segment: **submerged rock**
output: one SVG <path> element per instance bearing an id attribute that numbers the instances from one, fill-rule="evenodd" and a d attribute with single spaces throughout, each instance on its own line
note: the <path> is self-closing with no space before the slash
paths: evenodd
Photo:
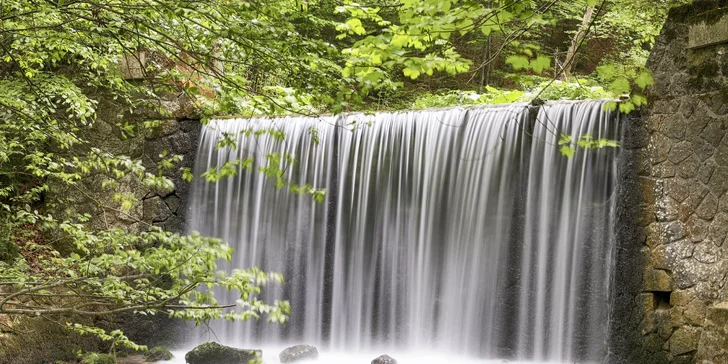
<path id="1" fill-rule="evenodd" d="M 397 361 L 393 358 L 387 355 L 382 355 L 376 358 L 377 359 L 372 360 L 371 364 L 397 364 Z"/>
<path id="2" fill-rule="evenodd" d="M 185 355 L 185 359 L 188 364 L 238 364 L 261 363 L 262 352 L 258 350 L 239 349 L 218 344 L 214 342 L 207 342 L 196 347 Z"/>
<path id="3" fill-rule="evenodd" d="M 297 345 L 285 349 L 279 354 L 279 358 L 281 363 L 289 363 L 304 360 L 313 360 L 318 359 L 319 355 L 318 351 L 314 346 L 308 345 Z"/>
<path id="4" fill-rule="evenodd" d="M 174 357 L 169 350 L 164 347 L 160 346 L 156 346 L 148 350 L 143 356 L 145 360 L 149 362 L 162 361 L 166 361 L 170 360 Z"/>

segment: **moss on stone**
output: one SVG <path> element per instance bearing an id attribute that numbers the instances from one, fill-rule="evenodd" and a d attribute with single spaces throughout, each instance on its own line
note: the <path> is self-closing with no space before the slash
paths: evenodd
<path id="1" fill-rule="evenodd" d="M 709 24 L 719 21 L 722 16 L 726 13 L 728 6 L 728 0 L 699 0 L 694 2 L 694 3 L 671 9 L 669 13 L 669 18 L 676 21 L 684 21 L 690 24 L 705 22 Z"/>
<path id="2" fill-rule="evenodd" d="M 712 88 L 719 88 L 719 84 L 718 80 L 720 75 L 720 66 L 716 60 L 716 58 L 710 50 L 706 48 L 706 50 L 695 51 L 691 64 L 688 68 L 688 73 L 690 77 L 688 81 L 688 85 L 691 89 Z"/>
<path id="3" fill-rule="evenodd" d="M 165 361 L 170 360 L 174 357 L 169 350 L 164 347 L 160 346 L 156 346 L 148 350 L 144 355 L 144 359 L 151 362 L 158 361 Z"/>
<path id="4" fill-rule="evenodd" d="M 207 342 L 196 347 L 185 355 L 186 362 L 190 364 L 248 364 L 261 362 L 262 352 L 259 350 L 244 350 L 221 345 L 214 342 Z"/>
<path id="5" fill-rule="evenodd" d="M 116 364 L 116 360 L 114 356 L 110 354 L 88 353 L 82 356 L 81 360 L 81 364 Z"/>

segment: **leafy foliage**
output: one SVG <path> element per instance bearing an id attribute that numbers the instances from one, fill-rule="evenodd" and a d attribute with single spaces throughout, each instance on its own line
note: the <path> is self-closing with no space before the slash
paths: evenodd
<path id="1" fill-rule="evenodd" d="M 452 91 L 440 94 L 425 95 L 416 100 L 412 105 L 414 109 L 420 109 L 444 107 L 469 105 L 488 104 L 502 104 L 523 101 L 524 92 L 515 90 L 511 91 L 504 91 L 488 86 L 485 93 L 479 94 L 473 91 Z"/>
<path id="2" fill-rule="evenodd" d="M 110 193 L 108 199 L 95 198 L 88 190 L 112 191 L 130 180 L 157 192 L 175 188 L 166 173 L 174 169 L 181 157 L 163 153 L 155 171 L 147 170 L 139 160 L 106 149 L 89 138 L 101 121 L 97 121 L 102 100 L 117 100 L 126 115 L 144 112 L 170 117 L 161 102 L 177 95 L 196 104 L 202 114 L 239 110 L 273 113 L 283 110 L 311 110 L 309 94 L 329 95 L 332 74 L 338 74 L 340 68 L 325 56 L 337 50 L 322 40 L 307 38 L 298 32 L 292 21 L 305 24 L 311 20 L 298 18 L 296 3 L 231 1 L 196 3 L 166 0 L 36 2 L 27 0 L 11 0 L 0 3 L 0 220 L 4 224 L 1 243 L 0 314 L 58 317 L 63 313 L 69 329 L 121 345 L 133 345 L 119 330 L 108 333 L 96 327 L 80 325 L 73 317 L 103 316 L 124 312 L 167 315 L 201 323 L 213 318 L 240 320 L 264 318 L 273 322 L 285 322 L 290 309 L 287 302 L 264 303 L 257 298 L 266 284 L 283 284 L 282 276 L 253 268 L 226 273 L 218 272 L 217 261 L 231 259 L 232 249 L 220 241 L 195 235 L 183 236 L 145 225 L 140 233 L 104 224 L 107 212 L 124 216 L 140 202 L 131 193 Z M 115 127 L 125 139 L 149 132 L 156 126 L 154 122 L 138 124 L 122 119 Z M 294 81 L 287 87 L 263 87 L 251 74 L 275 69 L 275 76 Z M 198 287 L 218 287 L 239 292 L 239 302 L 217 302 L 210 292 Z M 103 215 L 77 214 L 71 209 L 79 195 L 99 207 Z M 121 65 L 139 64 L 142 82 L 127 82 Z M 323 193 L 312 188 L 297 188 L 320 201 Z M 205 177 L 233 174 L 223 167 Z M 187 180 L 193 177 L 188 169 L 182 173 Z"/>
<path id="3" fill-rule="evenodd" d="M 579 147 L 585 149 L 599 149 L 607 147 L 619 147 L 619 142 L 617 141 L 604 138 L 596 139 L 591 134 L 585 134 L 576 140 L 570 135 L 566 134 L 562 134 L 558 143 L 560 152 L 564 156 L 569 158 L 573 157 L 576 152 L 576 148 Z"/>

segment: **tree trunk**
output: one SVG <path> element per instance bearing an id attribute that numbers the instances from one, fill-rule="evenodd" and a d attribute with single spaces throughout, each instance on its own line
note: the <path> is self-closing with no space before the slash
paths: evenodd
<path id="1" fill-rule="evenodd" d="M 581 43 L 587 35 L 588 30 L 594 11 L 594 7 L 588 6 L 584 14 L 582 22 L 570 45 L 565 59 L 561 77 L 562 80 L 567 80 L 570 75 L 575 59 L 576 53 Z"/>

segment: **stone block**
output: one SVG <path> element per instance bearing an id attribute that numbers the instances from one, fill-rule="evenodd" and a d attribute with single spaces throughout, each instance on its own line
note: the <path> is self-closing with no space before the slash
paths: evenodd
<path id="1" fill-rule="evenodd" d="M 711 157 L 716 152 L 716 148 L 704 139 L 700 138 L 696 138 L 692 144 L 693 151 L 698 158 L 702 161 L 704 161 Z"/>
<path id="2" fill-rule="evenodd" d="M 662 350 L 663 345 L 665 344 L 665 340 L 658 335 L 654 334 L 650 334 L 643 340 L 644 346 L 644 350 L 653 353 L 657 352 Z"/>
<path id="3" fill-rule="evenodd" d="M 180 200 L 177 196 L 173 195 L 171 195 L 164 198 L 164 201 L 167 205 L 169 209 L 172 213 L 177 213 L 180 205 Z"/>
<path id="4" fill-rule="evenodd" d="M 683 140 L 685 137 L 686 125 L 682 117 L 676 114 L 665 117 L 662 121 L 662 126 L 660 130 L 663 135 L 674 141 L 677 140 Z"/>
<path id="5" fill-rule="evenodd" d="M 728 167 L 724 166 L 718 166 L 712 175 L 709 181 L 708 186 L 711 192 L 716 196 L 722 196 L 728 189 Z"/>
<path id="6" fill-rule="evenodd" d="M 728 235 L 728 212 L 721 212 L 716 214 L 710 225 L 709 230 L 709 236 L 717 246 L 722 246 L 723 241 L 725 240 Z"/>
<path id="7" fill-rule="evenodd" d="M 140 51 L 133 54 L 128 54 L 122 57 L 119 63 L 122 73 L 125 79 L 130 80 L 140 79 L 144 79 L 146 75 L 145 69 L 146 65 L 146 52 Z"/>
<path id="8" fill-rule="evenodd" d="M 634 223 L 639 226 L 647 226 L 652 223 L 656 221 L 655 216 L 655 208 L 654 204 L 640 204 L 640 206 L 636 208 L 636 214 Z"/>
<path id="9" fill-rule="evenodd" d="M 687 240 L 682 240 L 673 244 L 661 245 L 654 249 L 653 254 L 653 262 L 654 268 L 661 270 L 673 270 L 678 265 L 678 261 L 692 257 L 694 248 L 693 244 Z"/>
<path id="10" fill-rule="evenodd" d="M 671 292 L 670 299 L 670 304 L 674 306 L 685 306 L 695 298 L 695 296 L 692 292 L 684 290 L 676 290 Z"/>
<path id="11" fill-rule="evenodd" d="M 674 141 L 660 134 L 653 134 L 649 143 L 650 147 L 649 149 L 650 153 L 651 162 L 654 164 L 658 164 L 663 162 L 667 160 L 669 151 Z"/>
<path id="12" fill-rule="evenodd" d="M 674 221 L 678 219 L 680 215 L 680 211 L 678 207 L 679 204 L 673 200 L 669 197 L 658 200 L 655 207 L 655 217 L 658 222 L 669 222 Z"/>
<path id="13" fill-rule="evenodd" d="M 143 212 L 144 220 L 150 222 L 160 222 L 166 220 L 172 213 L 165 202 L 164 202 L 160 196 L 154 196 L 154 197 L 143 200 Z"/>
<path id="14" fill-rule="evenodd" d="M 728 167 L 728 139 L 723 139 L 720 144 L 716 147 L 711 146 L 715 151 L 715 159 L 716 163 L 720 166 Z"/>
<path id="15" fill-rule="evenodd" d="M 644 290 L 649 291 L 668 292 L 672 291 L 672 280 L 666 271 L 662 270 L 652 269 L 648 269 L 644 274 Z"/>
<path id="16" fill-rule="evenodd" d="M 656 321 L 658 335 L 664 340 L 666 341 L 672 336 L 673 330 L 671 315 L 671 310 L 655 310 L 654 313 L 654 317 Z"/>
<path id="17" fill-rule="evenodd" d="M 675 178 L 663 181 L 664 189 L 665 194 L 673 199 L 678 203 L 682 202 L 689 196 L 691 191 L 690 189 L 691 187 L 689 182 L 682 179 Z"/>
<path id="18" fill-rule="evenodd" d="M 673 221 L 666 224 L 665 229 L 665 235 L 667 243 L 672 243 L 681 240 L 685 237 L 685 230 L 682 222 L 677 221 Z"/>
<path id="19" fill-rule="evenodd" d="M 690 304 L 686 307 L 684 312 L 684 316 L 688 324 L 699 326 L 702 325 L 705 318 L 707 308 L 703 301 L 697 299 L 690 302 Z"/>
<path id="20" fill-rule="evenodd" d="M 706 184 L 709 182 L 711 177 L 715 170 L 716 166 L 715 162 L 712 160 L 708 160 L 703 163 L 699 168 L 696 177 L 702 182 Z"/>
<path id="21" fill-rule="evenodd" d="M 689 153 L 690 153 L 689 157 L 682 161 L 677 167 L 678 175 L 683 178 L 691 178 L 695 177 L 698 173 L 701 162 L 698 157 L 692 154 L 692 150 L 690 145 Z"/>
<path id="22" fill-rule="evenodd" d="M 660 245 L 664 243 L 663 238 L 663 223 L 656 222 L 649 225 L 646 230 L 647 230 L 646 243 L 650 248 L 655 248 Z"/>
<path id="23" fill-rule="evenodd" d="M 164 119 L 155 121 L 149 130 L 147 137 L 149 139 L 154 139 L 173 134 L 179 130 L 179 124 L 176 120 L 172 119 Z"/>
<path id="24" fill-rule="evenodd" d="M 668 154 L 668 160 L 675 164 L 679 164 L 687 158 L 692 155 L 691 146 L 691 142 L 683 141 L 672 146 Z"/>
<path id="25" fill-rule="evenodd" d="M 691 242 L 699 242 L 704 240 L 708 235 L 710 224 L 709 222 L 696 216 L 691 216 L 688 220 L 686 227 L 688 236 Z"/>
<path id="26" fill-rule="evenodd" d="M 670 353 L 674 356 L 685 354 L 697 350 L 701 332 L 699 328 L 688 326 L 684 326 L 677 329 L 670 338 Z"/>
<path id="27" fill-rule="evenodd" d="M 718 210 L 718 200 L 716 196 L 711 193 L 709 193 L 703 200 L 696 210 L 696 215 L 701 218 L 706 220 L 710 220 L 714 217 Z"/>
<path id="28" fill-rule="evenodd" d="M 678 327 L 683 326 L 687 323 L 686 322 L 684 315 L 684 308 L 679 306 L 675 306 L 670 309 L 671 315 L 671 322 L 673 327 Z"/>
<path id="29" fill-rule="evenodd" d="M 197 141 L 191 134 L 187 133 L 181 133 L 171 137 L 171 143 L 173 150 L 175 154 L 185 154 L 189 153 L 194 150 L 197 145 Z"/>
<path id="30" fill-rule="evenodd" d="M 713 118 L 709 118 L 708 123 L 699 136 L 706 140 L 714 146 L 718 146 L 721 142 L 725 133 L 725 125 L 718 119 Z"/>
<path id="31" fill-rule="evenodd" d="M 728 301 L 714 305 L 707 309 L 706 318 L 703 324 L 703 331 L 699 341 L 698 350 L 696 356 L 696 362 L 700 363 L 704 362 L 711 363 L 726 363 L 728 358 Z"/>
<path id="32" fill-rule="evenodd" d="M 706 47 L 722 43 L 728 42 L 728 14 L 724 14 L 720 19 L 707 22 L 705 21 L 690 25 L 688 32 L 688 48 L 697 48 Z"/>
<path id="33" fill-rule="evenodd" d="M 693 255 L 694 259 L 701 263 L 708 264 L 712 264 L 717 262 L 721 257 L 721 252 L 720 248 L 716 247 L 711 241 L 704 241 L 696 246 L 695 250 Z"/>
<path id="34" fill-rule="evenodd" d="M 728 194 L 725 194 L 720 198 L 719 203 L 719 207 L 720 211 L 724 212 L 728 212 Z"/>

